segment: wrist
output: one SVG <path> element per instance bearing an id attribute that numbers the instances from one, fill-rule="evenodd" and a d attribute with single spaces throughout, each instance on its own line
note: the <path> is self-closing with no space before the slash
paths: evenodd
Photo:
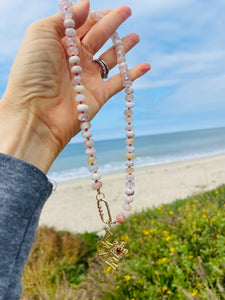
<path id="1" fill-rule="evenodd" d="M 59 152 L 59 145 L 47 126 L 35 117 L 29 110 L 12 107 L 2 100 L 1 99 L 0 108 L 0 142 L 0 152 L 20 159 L 32 164 L 45 173 L 46 174 Z"/>

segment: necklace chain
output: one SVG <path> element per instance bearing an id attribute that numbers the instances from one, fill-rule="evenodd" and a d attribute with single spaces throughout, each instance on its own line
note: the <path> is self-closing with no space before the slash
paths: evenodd
<path id="1" fill-rule="evenodd" d="M 110 228 L 112 224 L 119 223 L 123 223 L 132 208 L 131 203 L 133 202 L 134 188 L 134 167 L 134 142 L 133 119 L 132 117 L 133 113 L 132 109 L 134 105 L 132 101 L 134 98 L 131 78 L 126 61 L 124 48 L 121 40 L 116 31 L 111 37 L 117 56 L 117 61 L 125 90 L 126 95 L 125 98 L 126 102 L 125 104 L 126 110 L 124 111 L 126 126 L 125 125 L 126 135 L 126 160 L 125 164 L 126 168 L 126 185 L 124 202 L 122 212 L 118 214 L 115 221 L 112 220 L 111 214 L 108 202 L 105 199 L 105 194 L 101 191 L 102 187 L 101 176 L 97 163 L 96 150 L 94 147 L 94 141 L 92 138 L 91 125 L 88 113 L 89 108 L 87 104 L 85 104 L 86 99 L 85 92 L 85 88 L 82 84 L 82 76 L 81 78 L 82 68 L 80 65 L 79 50 L 77 46 L 75 23 L 73 19 L 73 14 L 69 7 L 73 4 L 70 0 L 59 0 L 59 4 L 64 21 L 66 40 L 68 59 L 72 75 L 72 83 L 76 92 L 75 99 L 79 113 L 78 118 L 80 122 L 80 128 L 82 131 L 82 137 L 85 139 L 84 144 L 87 148 L 85 152 L 88 157 L 87 161 L 90 165 L 89 170 L 92 174 L 90 179 L 93 180 L 92 189 L 97 191 L 97 196 L 96 196 L 99 215 L 102 221 L 105 225 L 105 235 L 102 240 L 97 243 L 98 254 L 103 257 L 104 261 L 113 269 L 117 269 L 117 264 L 121 258 L 129 252 L 126 250 L 124 242 L 119 243 L 115 241 L 112 243 L 108 242 L 112 235 Z M 104 13 L 90 10 L 89 14 L 89 18 L 99 21 L 104 17 Z M 104 210 L 108 215 L 107 221 L 104 216 Z"/>

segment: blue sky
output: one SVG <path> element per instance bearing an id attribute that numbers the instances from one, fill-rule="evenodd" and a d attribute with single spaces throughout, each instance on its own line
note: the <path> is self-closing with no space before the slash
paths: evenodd
<path id="1" fill-rule="evenodd" d="M 152 69 L 149 73 L 135 82 L 135 114 L 134 112 L 136 134 L 140 135 L 164 132 L 225 126 L 225 36 L 224 32 L 225 22 L 225 0 L 157 0 L 125 1 L 90 0 L 92 9 L 97 10 L 105 8 L 114 8 L 121 5 L 128 5 L 132 8 L 133 14 L 126 23 L 122 25 L 118 32 L 121 37 L 131 32 L 138 32 L 142 41 L 126 56 L 130 68 L 143 60 L 151 63 Z M 0 97 L 5 89 L 10 68 L 18 50 L 26 29 L 31 22 L 38 19 L 52 14 L 58 11 L 58 0 L 35 0 L 31 1 L 13 0 L 4 1 L 0 0 L 1 5 L 0 34 L 1 43 L 0 54 Z M 107 103 L 92 123 L 92 128 L 96 139 L 108 137 L 124 136 L 124 119 L 123 115 L 124 105 L 124 93 L 122 92 Z M 114 75 L 117 70 L 110 72 Z"/>

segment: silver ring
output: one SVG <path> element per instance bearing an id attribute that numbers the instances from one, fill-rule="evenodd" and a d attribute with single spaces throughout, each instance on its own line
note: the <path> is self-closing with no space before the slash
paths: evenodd
<path id="1" fill-rule="evenodd" d="M 102 74 L 101 76 L 104 80 L 105 79 L 108 77 L 109 70 L 107 65 L 106 62 L 101 59 L 96 59 L 92 61 L 97 63 L 101 66 L 102 70 Z"/>

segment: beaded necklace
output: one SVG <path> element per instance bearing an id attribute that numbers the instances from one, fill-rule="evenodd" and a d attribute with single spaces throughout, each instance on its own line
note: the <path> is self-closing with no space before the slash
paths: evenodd
<path id="1" fill-rule="evenodd" d="M 109 205 L 102 190 L 101 174 L 99 172 L 99 168 L 96 162 L 96 150 L 94 147 L 94 140 L 92 138 L 91 126 L 88 113 L 89 107 L 85 102 L 86 98 L 85 93 L 85 87 L 81 84 L 82 80 L 81 73 L 82 73 L 82 69 L 80 65 L 79 50 L 77 47 L 75 24 L 73 19 L 73 14 L 69 7 L 73 4 L 70 0 L 59 0 L 59 4 L 61 11 L 62 18 L 64 19 L 65 33 L 66 37 L 67 53 L 69 57 L 68 61 L 71 69 L 72 77 L 72 83 L 76 92 L 75 99 L 79 113 L 78 118 L 80 122 L 80 128 L 82 131 L 82 137 L 85 139 L 84 144 L 87 148 L 85 152 L 88 157 L 87 161 L 90 165 L 89 170 L 92 174 L 90 179 L 93 180 L 92 189 L 97 191 L 96 197 L 98 210 L 101 219 L 105 226 L 105 234 L 101 241 L 97 241 L 97 247 L 98 255 L 114 270 L 116 271 L 118 262 L 123 258 L 123 255 L 127 255 L 128 251 L 125 247 L 125 243 L 115 241 L 111 243 L 112 234 L 110 230 L 112 225 L 118 223 L 123 223 L 124 221 L 129 215 L 130 210 L 132 209 L 131 204 L 133 201 L 134 189 L 134 162 L 132 161 L 134 158 L 134 133 L 132 124 L 133 120 L 132 116 L 133 112 L 132 109 L 134 105 L 132 101 L 134 98 L 131 78 L 126 61 L 124 48 L 121 40 L 116 31 L 111 37 L 113 43 L 117 54 L 117 61 L 122 78 L 126 94 L 125 98 L 126 102 L 125 104 L 126 110 L 124 111 L 126 126 L 125 125 L 126 135 L 126 157 L 127 161 L 125 162 L 126 170 L 126 185 L 123 209 L 116 217 L 115 221 L 112 220 Z M 88 17 L 97 21 L 104 17 L 103 13 L 91 10 Z M 107 65 L 102 66 L 103 71 L 107 69 Z M 104 210 L 107 214 L 107 221 L 104 216 Z"/>

